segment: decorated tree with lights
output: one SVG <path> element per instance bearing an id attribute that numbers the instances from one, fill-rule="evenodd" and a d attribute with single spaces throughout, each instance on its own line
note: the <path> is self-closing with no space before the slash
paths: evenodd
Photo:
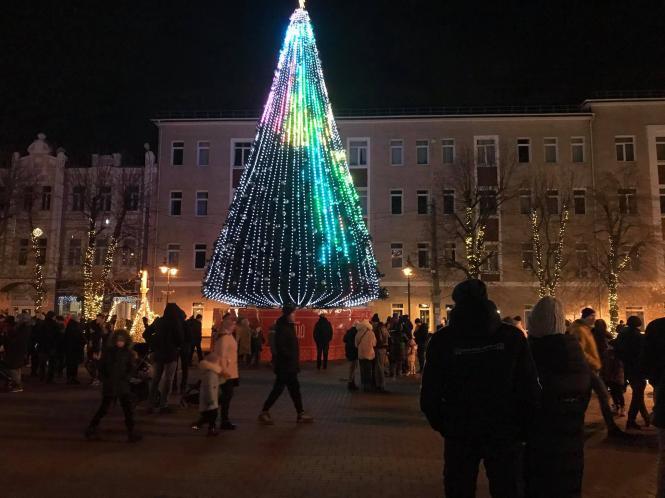
<path id="1" fill-rule="evenodd" d="M 271 88 L 250 153 L 247 166 L 240 181 L 207 269 L 202 290 L 205 297 L 238 306 L 274 307 L 289 303 L 301 307 L 341 307 L 361 305 L 379 297 L 379 282 L 375 257 L 348 166 L 345 151 L 337 129 L 328 97 L 310 18 L 302 3 L 291 16 Z"/>

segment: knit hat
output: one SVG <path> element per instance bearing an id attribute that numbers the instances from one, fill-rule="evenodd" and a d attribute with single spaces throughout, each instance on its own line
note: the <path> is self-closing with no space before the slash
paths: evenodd
<path id="1" fill-rule="evenodd" d="M 488 299 L 487 289 L 485 284 L 483 281 L 476 279 L 470 279 L 459 283 L 455 287 L 452 293 L 453 300 L 458 304 L 466 300 L 470 300 L 483 301 Z"/>
<path id="2" fill-rule="evenodd" d="M 538 338 L 550 335 L 564 334 L 566 330 L 565 317 L 562 303 L 556 298 L 549 296 L 545 296 L 539 300 L 537 304 L 532 309 L 529 318 L 528 328 L 529 335 Z"/>
<path id="3" fill-rule="evenodd" d="M 581 318 L 584 319 L 591 315 L 597 313 L 592 308 L 586 307 L 581 312 Z"/>

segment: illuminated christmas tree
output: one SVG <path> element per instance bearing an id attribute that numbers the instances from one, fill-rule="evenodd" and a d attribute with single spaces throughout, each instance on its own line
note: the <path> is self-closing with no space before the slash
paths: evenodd
<path id="1" fill-rule="evenodd" d="M 245 170 L 235 193 L 228 216 L 219 236 L 203 282 L 203 294 L 208 298 L 238 306 L 274 307 L 289 303 L 302 307 L 316 308 L 358 306 L 377 298 L 379 294 L 379 278 L 370 238 L 348 167 L 345 151 L 336 126 L 328 97 L 310 18 L 301 1 L 301 7 L 292 14 L 270 91 Z"/>

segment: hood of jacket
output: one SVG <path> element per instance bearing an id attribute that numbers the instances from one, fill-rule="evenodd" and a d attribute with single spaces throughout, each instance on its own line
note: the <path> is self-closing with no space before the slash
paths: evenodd
<path id="1" fill-rule="evenodd" d="M 450 313 L 449 326 L 454 329 L 462 331 L 466 334 L 473 335 L 490 335 L 497 331 L 501 325 L 501 321 L 495 304 L 488 299 L 469 298 L 457 303 Z"/>

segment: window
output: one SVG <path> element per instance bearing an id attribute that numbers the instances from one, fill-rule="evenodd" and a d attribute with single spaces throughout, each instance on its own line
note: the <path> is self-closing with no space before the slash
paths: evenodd
<path id="1" fill-rule="evenodd" d="M 660 191 L 660 211 L 662 215 L 665 215 L 665 188 L 661 188 Z"/>
<path id="2" fill-rule="evenodd" d="M 25 266 L 27 265 L 29 250 L 29 243 L 30 243 L 29 239 L 19 239 L 18 256 L 18 266 Z"/>
<path id="3" fill-rule="evenodd" d="M 574 214 L 579 215 L 586 215 L 586 191 L 583 189 L 574 189 L 573 194 Z"/>
<path id="4" fill-rule="evenodd" d="M 576 272 L 576 276 L 580 278 L 587 278 L 589 275 L 589 267 L 588 246 L 585 244 L 576 244 L 575 249 Z"/>
<path id="5" fill-rule="evenodd" d="M 172 141 L 171 160 L 171 164 L 174 166 L 180 166 L 184 165 L 184 141 Z"/>
<path id="6" fill-rule="evenodd" d="M 93 261 L 94 265 L 102 265 L 106 256 L 108 248 L 107 239 L 98 237 L 95 242 L 94 253 Z"/>
<path id="7" fill-rule="evenodd" d="M 205 268 L 206 263 L 206 259 L 207 245 L 205 244 L 194 244 L 194 269 L 201 269 Z"/>
<path id="8" fill-rule="evenodd" d="M 169 212 L 171 216 L 180 216 L 182 209 L 182 191 L 172 191 L 170 194 L 170 203 Z"/>
<path id="9" fill-rule="evenodd" d="M 496 140 L 492 138 L 476 138 L 476 160 L 478 166 L 496 166 Z"/>
<path id="10" fill-rule="evenodd" d="M 232 178 L 232 186 L 235 190 L 239 184 L 244 170 L 248 162 L 252 144 L 251 141 L 244 140 L 232 141 L 233 147 Z"/>
<path id="11" fill-rule="evenodd" d="M 417 190 L 417 214 L 428 214 L 429 210 L 429 190 Z"/>
<path id="12" fill-rule="evenodd" d="M 443 189 L 443 214 L 455 214 L 455 191 L 451 189 Z"/>
<path id="13" fill-rule="evenodd" d="M 456 242 L 446 242 L 444 245 L 444 264 L 448 267 L 454 267 L 456 260 Z"/>
<path id="14" fill-rule="evenodd" d="M 441 140 L 442 146 L 442 158 L 443 164 L 450 164 L 454 163 L 455 159 L 455 140 L 450 138 L 446 138 Z"/>
<path id="15" fill-rule="evenodd" d="M 197 144 L 197 166 L 208 166 L 210 158 L 210 142 L 206 141 L 199 141 Z"/>
<path id="16" fill-rule="evenodd" d="M 46 263 L 47 239 L 42 237 L 42 238 L 37 239 L 36 260 L 37 264 L 41 265 L 45 265 Z"/>
<path id="17" fill-rule="evenodd" d="M 391 165 L 396 166 L 403 165 L 403 140 L 400 139 L 390 140 L 390 149 Z"/>
<path id="18" fill-rule="evenodd" d="M 418 268 L 429 268 L 430 265 L 429 260 L 430 258 L 429 243 L 418 243 L 417 248 L 417 252 Z"/>
<path id="19" fill-rule="evenodd" d="M 630 136 L 616 136 L 615 138 L 616 160 L 619 161 L 624 162 L 635 161 L 635 152 L 634 137 Z"/>
<path id="20" fill-rule="evenodd" d="M 416 157 L 417 161 L 416 161 L 418 165 L 429 165 L 429 140 L 416 140 Z"/>
<path id="21" fill-rule="evenodd" d="M 532 210 L 532 194 L 530 189 L 521 189 L 519 192 L 520 214 L 530 215 Z"/>
<path id="22" fill-rule="evenodd" d="M 558 190 L 547 190 L 546 195 L 547 207 L 549 214 L 559 214 L 559 194 Z"/>
<path id="23" fill-rule="evenodd" d="M 493 190 L 481 190 L 479 193 L 480 196 L 479 201 L 480 212 L 486 216 L 493 215 L 497 214 L 497 203 L 496 192 Z"/>
<path id="24" fill-rule="evenodd" d="M 48 186 L 43 186 L 42 189 L 41 206 L 41 210 L 46 211 L 51 210 L 52 187 Z"/>
<path id="25" fill-rule="evenodd" d="M 619 201 L 619 209 L 621 214 L 630 215 L 637 214 L 637 208 L 636 189 L 631 188 L 627 189 L 619 189 L 618 193 Z"/>
<path id="26" fill-rule="evenodd" d="M 391 306 L 391 313 L 394 314 L 396 313 L 400 316 L 404 314 L 404 311 L 405 307 L 403 303 L 393 303 Z"/>
<path id="27" fill-rule="evenodd" d="M 391 268 L 402 268 L 403 264 L 403 243 L 391 243 L 390 248 L 391 246 Z"/>
<path id="28" fill-rule="evenodd" d="M 85 187 L 81 186 L 74 186 L 72 193 L 72 211 L 83 211 L 84 207 L 85 191 Z"/>
<path id="29" fill-rule="evenodd" d="M 395 215 L 399 215 L 403 214 L 403 191 L 400 189 L 394 189 L 390 191 L 391 209 L 391 214 Z"/>
<path id="30" fill-rule="evenodd" d="M 71 267 L 80 266 L 82 262 L 81 238 L 71 238 L 69 242 L 68 255 L 68 265 Z"/>
<path id="31" fill-rule="evenodd" d="M 368 163 L 368 140 L 349 140 L 349 166 L 366 166 Z"/>
<path id="32" fill-rule="evenodd" d="M 99 188 L 98 195 L 97 203 L 98 209 L 102 211 L 107 212 L 111 210 L 112 201 L 111 186 L 103 186 Z"/>
<path id="33" fill-rule="evenodd" d="M 573 163 L 579 163 L 584 162 L 585 158 L 585 141 L 584 137 L 571 137 L 571 159 Z"/>
<path id="34" fill-rule="evenodd" d="M 207 216 L 208 212 L 208 191 L 196 191 L 196 201 L 195 212 L 196 216 Z"/>
<path id="35" fill-rule="evenodd" d="M 657 161 L 661 162 L 665 162 L 665 137 L 657 137 L 655 138 L 656 144 L 656 155 Z"/>
<path id="36" fill-rule="evenodd" d="M 121 262 L 122 266 L 127 267 L 135 267 L 137 260 L 135 245 L 135 241 L 128 239 L 124 243 L 121 249 Z"/>
<path id="37" fill-rule="evenodd" d="M 517 157 L 519 163 L 529 163 L 531 160 L 531 147 L 530 138 L 518 138 L 517 141 Z"/>
<path id="38" fill-rule="evenodd" d="M 533 242 L 522 243 L 521 251 L 522 259 L 522 268 L 525 270 L 532 270 L 534 267 L 534 257 Z"/>
<path id="39" fill-rule="evenodd" d="M 485 273 L 498 273 L 500 270 L 499 263 L 499 259 L 498 246 L 495 244 L 485 244 L 485 258 L 481 266 L 481 271 Z"/>
<path id="40" fill-rule="evenodd" d="M 33 187 L 26 187 L 23 192 L 23 209 L 26 211 L 31 211 L 33 207 L 34 198 L 34 192 Z"/>
<path id="41" fill-rule="evenodd" d="M 137 185 L 133 185 L 127 187 L 124 194 L 124 206 L 127 211 L 137 211 L 139 208 L 139 188 Z"/>
<path id="42" fill-rule="evenodd" d="M 171 267 L 178 267 L 180 254 L 180 244 L 171 243 L 167 245 L 167 255 L 166 253 L 167 260 L 167 264 Z"/>
<path id="43" fill-rule="evenodd" d="M 553 137 L 544 139 L 544 153 L 545 157 L 544 158 L 546 163 L 554 163 L 558 162 L 558 139 Z"/>

